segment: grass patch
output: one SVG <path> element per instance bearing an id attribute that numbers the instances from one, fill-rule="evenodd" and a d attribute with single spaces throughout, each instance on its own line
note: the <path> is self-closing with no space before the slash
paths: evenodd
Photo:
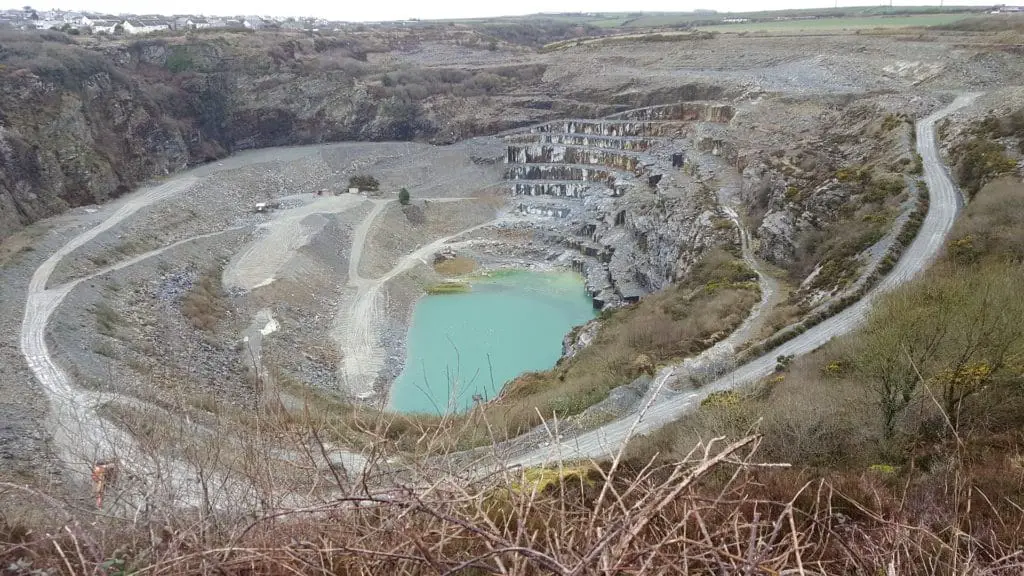
<path id="1" fill-rule="evenodd" d="M 770 21 L 702 26 L 703 30 L 718 32 L 770 32 L 785 33 L 804 32 L 808 33 L 842 31 L 941 26 L 964 20 L 963 14 L 921 14 L 916 15 L 821 18 L 809 20 Z"/>
<path id="2" fill-rule="evenodd" d="M 425 290 L 428 295 L 446 295 L 467 293 L 471 291 L 471 284 L 464 282 L 442 282 L 426 287 Z"/>
<path id="3" fill-rule="evenodd" d="M 181 306 L 181 312 L 193 327 L 202 331 L 211 331 L 216 327 L 217 323 L 225 317 L 227 310 L 224 293 L 220 281 L 220 269 L 209 271 L 201 276 L 198 281 L 184 297 Z"/>
<path id="4" fill-rule="evenodd" d="M 97 332 L 105 336 L 115 337 L 118 327 L 124 324 L 124 318 L 104 300 L 95 305 L 93 310 L 96 320 L 96 326 Z"/>
<path id="5" fill-rule="evenodd" d="M 439 274 L 446 277 L 453 277 L 464 276 L 473 273 L 477 268 L 477 263 L 472 259 L 460 256 L 453 258 L 435 262 L 434 267 L 435 271 Z"/>
<path id="6" fill-rule="evenodd" d="M 967 192 L 968 196 L 973 198 L 987 182 L 998 176 L 1014 171 L 1017 166 L 1017 161 L 1007 156 L 1005 149 L 1002 144 L 980 137 L 975 137 L 957 147 L 953 153 L 958 158 L 955 167 L 955 174 L 959 184 Z"/>

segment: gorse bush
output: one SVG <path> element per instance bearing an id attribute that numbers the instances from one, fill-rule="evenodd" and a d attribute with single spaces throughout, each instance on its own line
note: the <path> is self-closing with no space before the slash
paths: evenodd
<path id="1" fill-rule="evenodd" d="M 169 51 L 165 64 L 168 70 L 174 73 L 179 73 L 189 71 L 194 69 L 196 65 L 194 60 L 185 47 L 172 47 Z"/>
<path id="2" fill-rule="evenodd" d="M 958 159 L 954 170 L 959 183 L 971 197 L 977 194 L 984 185 L 995 177 L 1013 171 L 1018 164 L 1015 160 L 1007 156 L 1004 147 L 1000 144 L 984 138 L 975 137 L 960 146 L 953 153 Z"/>
<path id="3" fill-rule="evenodd" d="M 374 177 L 370 175 L 356 175 L 349 178 L 349 188 L 357 188 L 362 191 L 378 191 L 380 186 L 379 181 Z"/>

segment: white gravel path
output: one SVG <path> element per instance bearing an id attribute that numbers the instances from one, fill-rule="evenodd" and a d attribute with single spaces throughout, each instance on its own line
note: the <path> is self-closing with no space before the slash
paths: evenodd
<path id="1" fill-rule="evenodd" d="M 224 270 L 222 282 L 226 288 L 235 288 L 248 291 L 271 284 L 280 272 L 296 255 L 299 249 L 309 244 L 312 239 L 326 224 L 326 220 L 314 216 L 325 214 L 339 214 L 367 202 L 365 197 L 352 194 L 343 194 L 338 196 L 318 197 L 313 201 L 297 207 L 276 211 L 273 218 L 259 227 L 264 232 L 249 244 L 231 260 Z"/>

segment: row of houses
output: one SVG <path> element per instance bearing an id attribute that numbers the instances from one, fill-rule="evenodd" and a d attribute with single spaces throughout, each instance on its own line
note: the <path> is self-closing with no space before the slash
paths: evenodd
<path id="1" fill-rule="evenodd" d="M 208 29 L 238 29 L 261 30 L 278 29 L 313 30 L 337 28 L 326 20 L 314 18 L 279 18 L 255 16 L 209 17 L 189 15 L 167 16 L 143 16 L 107 15 L 65 11 L 38 11 L 26 7 L 18 10 L 0 10 L 0 23 L 20 29 L 35 29 L 42 30 L 57 29 L 66 31 L 75 30 L 79 33 L 138 35 L 171 30 L 182 31 Z"/>

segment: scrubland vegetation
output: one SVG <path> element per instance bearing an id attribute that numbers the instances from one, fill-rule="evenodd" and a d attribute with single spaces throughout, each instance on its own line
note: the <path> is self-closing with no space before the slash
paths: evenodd
<path id="1" fill-rule="evenodd" d="M 956 569 L 959 555 L 971 551 L 974 569 L 997 562 L 999 555 L 1022 546 L 1017 527 L 1024 518 L 1020 445 L 1024 435 L 1024 306 L 1018 290 L 1024 279 L 1024 251 L 1020 231 L 1024 225 L 1024 189 L 1017 180 L 1001 179 L 984 186 L 955 226 L 944 257 L 920 279 L 881 299 L 864 328 L 791 363 L 775 376 L 748 389 L 709 395 L 698 411 L 648 437 L 633 441 L 629 458 L 635 463 L 675 459 L 695 442 L 720 435 L 734 439 L 754 432 L 762 435 L 761 458 L 793 464 L 792 469 L 759 473 L 759 482 L 777 498 L 806 483 L 824 482 L 860 504 L 850 512 L 859 521 L 883 518 L 911 525 L 928 539 L 944 568 L 933 567 L 925 573 L 966 573 L 969 562 Z M 907 573 L 926 570 L 925 565 L 917 565 Z"/>
<path id="2" fill-rule="evenodd" d="M 380 186 L 379 181 L 374 176 L 368 175 L 357 175 L 350 177 L 348 187 L 357 189 L 361 191 L 378 191 Z"/>
<path id="3" fill-rule="evenodd" d="M 986 183 L 999 176 L 1016 170 L 1018 163 L 1016 156 L 1024 152 L 1024 109 L 1003 117 L 990 116 L 976 126 L 965 140 L 956 145 L 951 152 L 955 163 L 955 175 L 960 185 L 970 197 L 976 195 Z"/>
<path id="4" fill-rule="evenodd" d="M 857 509 L 827 485 L 807 485 L 790 501 L 773 502 L 756 496 L 765 490 L 754 482 L 761 463 L 756 458 L 757 437 L 750 436 L 728 444 L 718 442 L 697 448 L 679 464 L 633 469 L 619 463 L 509 472 L 480 482 L 439 483 L 421 490 L 396 488 L 388 491 L 343 490 L 333 500 L 309 508 L 279 510 L 244 519 L 226 511 L 216 516 L 176 514 L 146 526 L 102 516 L 88 526 L 69 524 L 66 530 L 40 534 L 8 519 L 0 523 L 0 540 L 11 543 L 0 557 L 12 573 L 35 573 L 166 574 L 522 574 L 700 573 L 713 571 L 776 574 L 790 571 L 874 573 L 890 562 L 915 562 L 918 550 L 910 547 L 891 559 L 856 554 L 889 525 L 880 519 L 856 529 L 837 520 L 832 508 Z M 56 502 L 39 499 L 39 511 L 67 518 Z M 931 543 L 928 538 L 912 534 L 899 544 Z M 18 494 L 27 501 L 38 497 L 37 493 Z"/>

